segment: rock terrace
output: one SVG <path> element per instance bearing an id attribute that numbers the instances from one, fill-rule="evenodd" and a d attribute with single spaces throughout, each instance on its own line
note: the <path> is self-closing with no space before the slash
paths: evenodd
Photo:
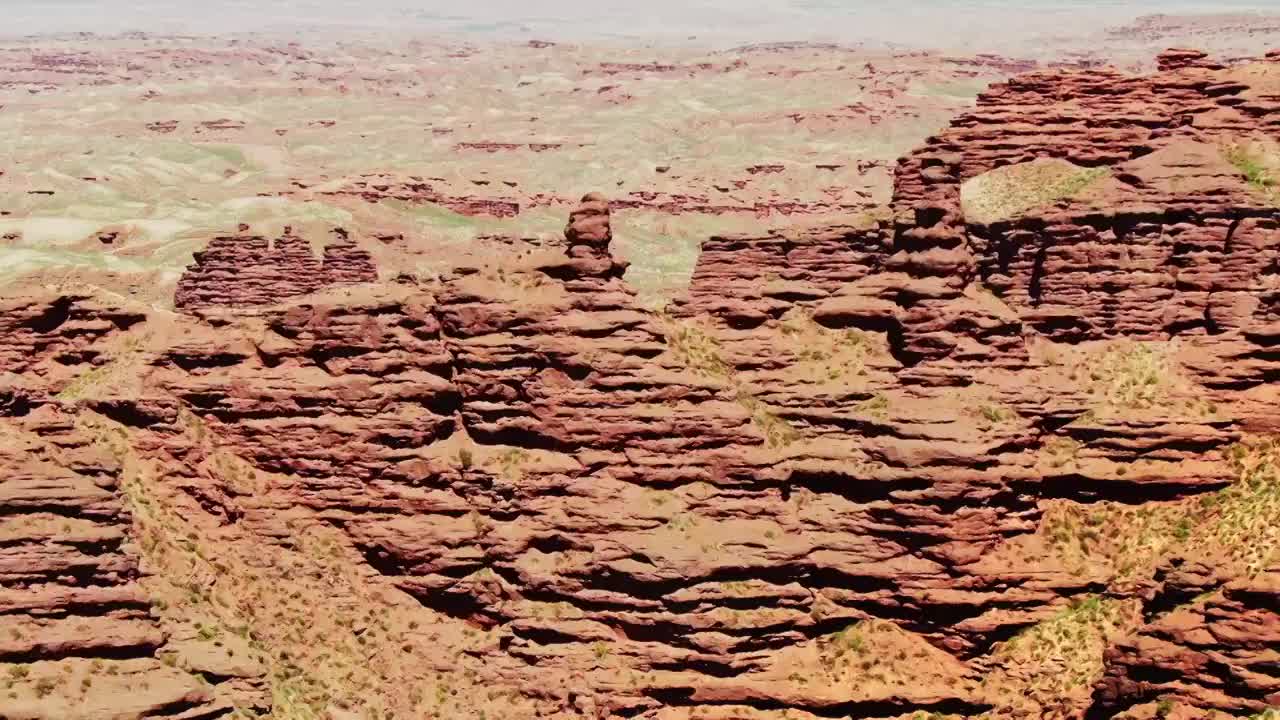
<path id="1" fill-rule="evenodd" d="M 166 323 L 80 295 L 9 301 L 0 368 L 8 372 L 2 428 L 13 436 L 6 501 L 6 621 L 17 630 L 0 654 L 33 667 L 0 702 L 3 717 L 66 717 L 31 700 L 46 673 L 96 657 L 138 668 L 158 695 L 146 708 L 112 707 L 122 717 L 216 717 L 220 707 L 262 707 L 261 672 L 162 659 L 168 646 L 214 633 L 210 623 L 242 629 L 299 699 L 338 718 L 355 708 L 400 718 L 476 711 L 584 718 L 978 717 L 1187 717 L 1259 713 L 1280 702 L 1277 602 L 1276 344 L 1277 104 L 1274 61 L 1223 66 L 1194 51 L 1168 51 L 1150 77 L 1099 69 L 1034 72 L 988 90 L 975 108 L 897 164 L 893 206 L 841 225 L 708 239 L 686 298 L 658 312 L 642 305 L 611 249 L 610 203 L 593 193 L 571 215 L 561 247 L 508 247 L 494 263 L 461 264 L 436 282 L 377 283 L 371 259 L 344 239 L 317 259 L 302 238 L 216 237 L 182 279 L 175 304 L 195 314 Z M 207 618 L 193 631 L 166 630 L 188 611 Z M 382 690 L 342 696 L 352 677 Z M 138 552 L 161 571 L 144 583 Z"/>

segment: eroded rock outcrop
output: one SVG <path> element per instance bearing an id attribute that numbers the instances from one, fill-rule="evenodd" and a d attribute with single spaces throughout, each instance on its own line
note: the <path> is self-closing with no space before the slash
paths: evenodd
<path id="1" fill-rule="evenodd" d="M 4 695 L 0 695 L 0 716 L 17 720 L 53 720 L 105 718 L 219 717 L 240 709 L 264 709 L 269 706 L 264 683 L 265 668 L 246 657 L 230 668 L 211 659 L 209 638 L 202 644 L 193 627 L 172 623 L 154 610 L 152 594 L 145 588 L 125 491 L 122 465 L 77 418 L 48 405 L 18 417 L 0 418 L 0 560 L 0 663 L 9 663 Z"/>
<path id="2" fill-rule="evenodd" d="M 23 374 L 29 382 L 49 373 L 57 374 L 58 368 L 73 368 L 82 364 L 100 361 L 104 353 L 103 341 L 115 334 L 144 322 L 147 314 L 137 310 L 120 308 L 95 298 L 91 292 L 69 293 L 50 290 L 28 292 L 24 297 L 4 301 L 0 316 L 0 336 L 5 340 L 0 345 L 0 372 Z"/>
<path id="3" fill-rule="evenodd" d="M 1269 567 L 1256 576 L 1231 581 L 1219 591 L 1208 590 L 1194 577 L 1174 577 L 1171 584 L 1192 579 L 1190 589 L 1175 586 L 1167 591 L 1192 595 L 1185 604 L 1176 605 L 1107 652 L 1107 675 L 1099 682 L 1091 717 L 1106 717 L 1144 703 L 1179 701 L 1202 713 L 1217 711 L 1232 715 L 1259 714 L 1280 704 L 1280 682 L 1274 670 L 1280 657 L 1280 572 Z"/>
<path id="4" fill-rule="evenodd" d="M 173 302 L 178 309 L 188 311 L 212 307 L 245 307 L 271 305 L 332 286 L 377 281 L 377 272 L 370 255 L 345 238 L 325 248 L 322 261 L 316 257 L 309 243 L 286 228 L 285 234 L 273 241 L 257 235 L 216 236 L 204 250 L 195 253 L 195 263 L 190 266 L 179 281 Z"/>
<path id="5" fill-rule="evenodd" d="M 1051 454 L 1060 446 L 1119 463 L 1172 461 L 1171 475 L 1200 474 L 1199 488 L 1222 487 L 1231 480 L 1227 467 L 1200 464 L 1246 431 L 1275 433 L 1274 414 L 1241 392 L 1268 384 L 1279 213 L 1273 189 L 1275 96 L 1256 65 L 1227 69 L 1192 51 L 1172 51 L 1161 57 L 1161 75 L 1137 78 L 1110 71 L 1032 74 L 994 87 L 981 97 L 978 108 L 898 164 L 892 227 L 845 232 L 824 257 L 865 252 L 866 276 L 832 284 L 803 250 L 774 238 L 713 238 L 695 270 L 690 303 L 680 310 L 713 314 L 730 327 L 767 329 L 769 321 L 800 310 L 826 329 L 883 329 L 906 386 L 883 391 L 891 408 L 937 396 L 925 387 L 977 386 L 993 381 L 992 368 L 1027 381 L 997 381 L 995 398 L 1029 423 L 1024 440 Z M 1225 415 L 1163 405 L 1127 419 L 1090 410 L 1076 372 L 1054 351 L 1046 356 L 1027 340 L 1085 348 L 1098 342 L 1173 341 L 1178 360 L 1143 382 L 1164 383 L 1181 366 L 1195 402 L 1224 401 Z M 1149 633 L 1163 637 L 1169 667 L 1133 648 L 1113 653 L 1100 717 L 1168 693 L 1202 708 L 1255 712 L 1274 700 L 1269 679 L 1249 676 L 1243 651 L 1232 651 L 1231 669 L 1198 680 L 1183 638 L 1163 633 L 1156 619 Z M 1128 473 L 1095 487 L 1074 466 L 1065 476 L 1051 467 L 1037 466 L 1023 487 L 1042 498 L 1156 500 L 1186 493 L 1153 476 L 1131 485 Z M 969 570 L 1030 571 L 1039 562 L 996 555 L 971 564 Z M 799 427 L 816 428 L 813 397 L 776 412 Z M 988 637 L 1002 633 L 990 620 L 1007 612 L 950 618 L 952 628 L 978 627 Z M 933 402 L 915 419 L 935 425 L 944 415 Z M 754 372 L 760 358 L 747 355 L 733 364 L 740 373 Z M 930 437 L 934 431 L 898 424 L 906 437 Z M 979 584 L 969 583 L 969 602 L 985 605 Z M 1275 653 L 1266 629 L 1252 647 Z M 1244 612 L 1228 598 L 1216 613 Z M 1083 372 L 1095 382 L 1108 374 L 1096 366 Z M 995 463 L 1006 471 L 1016 464 L 1006 456 Z M 946 564 L 954 572 L 967 564 L 955 557 Z M 1160 436 L 1164 450 L 1146 443 Z M 990 434 L 979 426 L 969 436 Z"/>
<path id="6" fill-rule="evenodd" d="M 1157 75 L 1140 79 L 1108 70 L 1037 73 L 989 90 L 976 108 L 899 164 L 892 211 L 831 227 L 708 240 L 687 298 L 661 314 L 642 306 L 612 251 L 608 202 L 593 193 L 571 215 L 563 247 L 510 248 L 491 262 L 465 263 L 436 282 L 324 292 L 326 267 L 371 271 L 342 243 L 321 263 L 299 239 L 217 239 L 184 280 L 178 305 L 202 310 L 139 356 L 138 386 L 89 398 L 81 412 L 118 428 L 131 461 L 181 507 L 180 517 L 246 557 L 244 574 L 282 584 L 335 556 L 357 567 L 309 583 L 308 620 L 279 633 L 285 667 L 333 668 L 329 633 L 362 648 L 386 642 L 397 662 L 343 661 L 396 683 L 419 664 L 507 690 L 552 717 L 891 717 L 923 712 L 1035 717 L 1109 716 L 1171 694 L 1198 708 L 1252 713 L 1273 700 L 1274 594 L 1253 559 L 1164 565 L 1168 555 L 1193 551 L 1198 530 L 1229 552 L 1268 553 L 1268 534 L 1240 535 L 1235 522 L 1271 527 L 1272 450 L 1240 441 L 1280 430 L 1269 390 L 1275 378 L 1271 273 L 1278 218 L 1265 174 L 1278 97 L 1251 74 L 1173 52 Z M 377 710 L 406 718 L 440 709 L 451 693 L 392 693 Z M 413 615 L 400 636 L 375 612 L 347 618 L 353 596 Z M 84 344 L 29 322 L 22 348 Z M 233 272 L 246 253 L 284 257 L 282 265 Z M 35 407 L 66 386 L 65 377 L 29 390 Z M 342 622 L 321 626 L 326 597 L 343 603 Z M 431 619 L 426 649 L 413 643 L 422 616 Z M 258 618 L 257 594 L 233 608 Z M 339 595 L 341 584 L 366 583 L 372 591 Z"/>
<path id="7" fill-rule="evenodd" d="M 570 215 L 569 222 L 565 229 L 566 251 L 567 261 L 542 266 L 541 271 L 558 279 L 575 281 L 570 286 L 577 288 L 583 282 L 590 283 L 593 279 L 607 281 L 623 277 L 629 263 L 617 260 L 610 250 L 612 235 L 609 202 L 599 193 L 592 193 L 583 197 L 580 204 Z"/>
<path id="8" fill-rule="evenodd" d="M 1274 136 L 1275 97 L 1266 85 L 1251 85 L 1252 67 L 1225 69 L 1190 51 L 1169 51 L 1161 62 L 1163 74 L 1139 78 L 1105 70 L 1030 74 L 992 88 L 979 99 L 979 107 L 898 165 L 894 204 L 894 228 L 851 235 L 845 246 L 883 248 L 870 262 L 880 270 L 865 283 L 845 285 L 832 305 L 868 305 L 869 320 L 887 314 L 879 300 L 896 302 L 902 333 L 895 353 L 907 364 L 948 359 L 1006 363 L 1024 330 L 1070 342 L 1118 337 L 1154 338 L 1212 335 L 1250 325 L 1267 326 L 1276 214 L 1272 193 L 1245 169 L 1273 151 L 1265 137 Z M 693 298 L 705 297 L 742 317 L 740 293 L 718 278 L 719 243 L 734 242 L 753 251 L 737 253 L 740 262 L 783 277 L 805 274 L 802 257 L 777 267 L 762 243 L 743 238 L 712 241 L 694 276 Z M 978 281 L 1018 314 L 1018 322 L 1009 323 L 974 305 L 960 291 Z M 984 202 L 984 193 L 1006 199 L 1028 194 L 1030 205 L 1000 209 L 994 216 L 963 207 Z M 1079 172 L 1064 182 L 1031 169 L 1040 158 L 1068 160 Z M 763 312 L 778 313 L 778 303 L 750 295 L 743 299 Z M 818 306 L 832 293 L 811 291 L 804 303 Z M 984 328 L 985 338 L 965 329 L 966 316 Z M 895 284 L 882 276 L 886 272 L 906 275 Z"/>

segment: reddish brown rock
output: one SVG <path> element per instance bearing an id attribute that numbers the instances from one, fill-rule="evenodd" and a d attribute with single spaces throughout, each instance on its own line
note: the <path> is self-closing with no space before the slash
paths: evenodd
<path id="1" fill-rule="evenodd" d="M 579 206 L 571 214 L 565 232 L 567 261 L 557 261 L 542 267 L 540 271 L 561 279 L 588 279 L 593 278 L 605 280 L 622 277 L 629 264 L 614 257 L 609 246 L 612 240 L 609 202 L 600 194 L 592 193 L 583 197 Z"/>
<path id="2" fill-rule="evenodd" d="M 993 549 L 1036 530 L 1040 497 L 1142 500 L 1215 490 L 1230 481 L 1218 450 L 1234 438 L 1231 424 L 1189 421 L 1174 408 L 1143 421 L 1112 417 L 1045 434 L 1082 413 L 1089 400 L 1079 391 L 1045 397 L 1039 371 L 1013 352 L 1007 365 L 1024 373 L 972 396 L 903 380 L 903 365 L 892 353 L 895 334 L 917 322 L 940 323 L 974 365 L 1016 315 L 946 277 L 884 272 L 879 226 L 724 242 L 719 268 L 706 261 L 700 271 L 750 307 L 772 297 L 773 310 L 748 320 L 716 304 L 710 290 L 689 300 L 673 322 L 643 310 L 614 268 L 606 203 L 589 196 L 566 228 L 566 248 L 449 275 L 433 298 L 408 285 L 392 296 L 318 298 L 267 311 L 241 327 L 230 312 L 157 358 L 152 384 L 204 417 L 210 432 L 274 481 L 266 495 L 238 492 L 195 469 L 172 448 L 163 412 L 132 412 L 128 418 L 154 434 L 173 486 L 186 488 L 210 514 L 282 538 L 281 511 L 309 512 L 335 523 L 382 576 L 429 608 L 501 632 L 507 649 L 485 654 L 488 671 L 521 688 L 564 674 L 610 714 L 755 702 L 823 713 L 878 703 L 887 713 L 940 706 L 978 713 L 987 705 L 959 680 L 942 688 L 900 683 L 882 695 L 858 685 L 814 689 L 770 674 L 796 654 L 858 620 L 886 619 L 925 638 L 960 664 L 1049 613 L 1092 581 L 1027 560 L 988 561 Z M 764 263 L 731 263 L 734 250 L 767 253 L 791 273 L 758 292 L 732 274 Z M 655 673 L 622 690 L 608 683 L 617 670 L 583 662 L 601 642 L 627 671 Z M 1037 459 L 1047 443 L 1078 443 L 1082 461 L 1050 470 Z M 575 608 L 572 620 L 541 617 L 544 602 Z M 953 315 L 911 313 L 933 298 L 946 301 Z M 1140 458 L 1149 465 L 1125 475 L 1114 470 Z M 999 343 L 1022 343 L 1015 333 L 1000 335 Z"/>
<path id="3" fill-rule="evenodd" d="M 0 663 L 10 663 L 5 694 L 0 695 L 0 717 L 39 720 L 70 717 L 165 717 L 173 707 L 183 707 L 190 717 L 219 715 L 237 707 L 266 709 L 262 670 L 245 665 L 206 683 L 161 661 L 162 654 L 172 651 L 168 627 L 156 617 L 148 591 L 143 587 L 136 542 L 121 484 L 121 464 L 73 417 L 46 406 L 21 417 L 0 417 L 0 470 L 6 479 L 0 485 Z M 49 694 L 74 680 L 81 696 L 70 702 L 63 692 Z M 82 682 L 81 674 L 97 675 Z"/>
<path id="4" fill-rule="evenodd" d="M 62 293 L 55 291 L 37 291 L 18 298 L 4 300 L 0 317 L 0 372 L 20 373 L 29 381 L 46 374 L 53 362 L 65 368 L 101 362 L 105 351 L 102 341 L 146 321 L 146 314 L 135 310 L 123 309 L 97 299 L 88 293 Z"/>
<path id="5" fill-rule="evenodd" d="M 563 247 L 509 243 L 496 261 L 458 268 L 430 287 L 412 281 L 323 292 L 336 276 L 355 282 L 372 274 L 345 240 L 318 261 L 302 239 L 220 238 L 185 276 L 179 306 L 201 308 L 146 353 L 136 388 L 85 403 L 123 426 L 160 487 L 183 498 L 186 519 L 241 534 L 268 558 L 301 546 L 299 528 L 323 528 L 381 597 L 433 611 L 437 630 L 465 624 L 470 642 L 432 648 L 436 663 L 549 705 L 555 717 L 741 717 L 774 710 L 824 716 L 980 715 L 996 702 L 976 681 L 1007 640 L 1090 594 L 1146 603 L 1148 626 L 1110 652 L 1104 683 L 1028 713 L 1048 717 L 1117 712 L 1169 693 L 1199 707 L 1254 713 L 1273 692 L 1275 601 L 1267 579 L 1239 579 L 1200 560 L 1130 582 L 1103 558 L 1070 568 L 1054 549 L 1046 513 L 1062 504 L 1089 517 L 1105 508 L 1188 506 L 1236 481 L 1231 449 L 1243 436 L 1280 430 L 1269 394 L 1279 330 L 1270 279 L 1277 214 L 1213 149 L 1242 130 L 1273 131 L 1272 100 L 1231 75 L 1186 57 L 1151 78 L 1103 70 L 1037 73 L 991 89 L 975 109 L 899 163 L 892 212 L 825 227 L 709 239 L 687 296 L 668 313 L 649 312 L 622 278 L 626 265 L 613 257 L 608 201 L 593 193 L 571 214 Z M 993 171 L 1053 159 L 1110 171 L 1093 193 L 1043 194 L 995 219 L 966 211 L 964 185 Z M 5 506 L 31 513 L 50 497 L 92 522 L 119 514 L 115 487 L 84 480 L 71 459 L 53 468 L 23 457 L 32 468 Z M 0 646 L 0 652 L 153 651 L 161 641 L 142 617 L 108 624 L 90 642 L 45 617 L 22 618 L 40 640 Z M 71 566 L 101 578 L 134 572 L 128 558 L 23 543 L 16 560 L 0 569 L 19 583 Z M 93 336 L 39 320 L 49 303 L 18 309 L 9 363 L 95 348 Z M 0 405 L 32 416 L 52 402 L 42 383 L 13 385 Z M 1221 588 L 1222 594 L 1170 614 L 1169 607 Z M 90 528 L 92 543 L 116 543 L 110 529 Z M 246 470 L 219 471 L 228 454 Z"/>
<path id="6" fill-rule="evenodd" d="M 1207 53 L 1194 49 L 1172 48 L 1162 52 L 1156 59 L 1159 71 L 1173 71 L 1188 68 L 1202 68 L 1216 70 L 1220 70 L 1223 66 L 1210 60 Z"/>
<path id="7" fill-rule="evenodd" d="M 1106 717 L 1139 704 L 1160 700 L 1181 702 L 1201 713 L 1216 711 L 1232 715 L 1260 713 L 1280 703 L 1280 682 L 1273 670 L 1280 657 L 1280 570 L 1271 567 L 1254 578 L 1229 582 L 1219 593 L 1209 584 L 1209 599 L 1195 599 L 1207 586 L 1197 575 L 1170 577 L 1166 592 L 1191 601 L 1171 609 L 1143 627 L 1136 636 L 1119 644 L 1107 652 L 1107 670 L 1096 691 L 1090 717 Z"/>
<path id="8" fill-rule="evenodd" d="M 794 306 L 810 307 L 823 302 L 844 288 L 881 270 L 885 259 L 885 241 L 878 226 L 867 228 L 850 225 L 825 227 L 813 230 L 771 234 L 764 237 L 715 237 L 704 242 L 687 296 L 676 301 L 681 313 L 715 315 L 741 326 L 755 325 L 770 317 L 775 318 Z"/>
<path id="9" fill-rule="evenodd" d="M 191 311 L 211 307 L 247 307 L 269 305 L 335 285 L 375 281 L 377 276 L 371 256 L 347 240 L 326 247 L 323 261 L 316 257 L 309 243 L 286 229 L 285 234 L 270 243 L 262 236 L 248 235 L 214 237 L 205 250 L 195 253 L 195 263 L 189 266 L 177 285 L 174 302 L 177 309 Z"/>
<path id="10" fill-rule="evenodd" d="M 323 191 L 330 195 L 349 195 L 359 197 L 369 202 L 377 202 L 383 199 L 390 198 L 411 202 L 438 204 L 462 215 L 473 216 L 514 217 L 521 212 L 521 203 L 513 199 L 474 197 L 444 193 L 420 177 L 393 177 L 382 175 L 367 175 L 353 178 L 345 182 L 337 189 Z"/>
<path id="11" fill-rule="evenodd" d="M 880 248 L 874 255 L 846 259 L 866 272 L 900 272 L 900 285 L 880 279 L 867 288 L 844 287 L 841 294 L 874 296 L 900 303 L 895 355 L 908 365 L 961 359 L 1006 362 L 1019 352 L 1017 338 L 1029 330 L 1057 340 L 1078 341 L 1122 337 L 1153 339 L 1213 334 L 1267 324 L 1270 291 L 1264 279 L 1272 266 L 1277 213 L 1265 194 L 1247 184 L 1225 150 L 1256 132 L 1271 132 L 1277 101 L 1270 95 L 1251 92 L 1243 74 L 1222 68 L 1195 51 L 1169 51 L 1157 77 L 1128 76 L 1112 70 L 1033 73 L 993 87 L 980 97 L 978 107 L 899 163 L 895 179 L 894 228 L 866 231 L 847 246 Z M 791 304 L 810 306 L 816 298 L 799 296 L 786 300 L 761 292 L 765 275 L 812 285 L 816 278 L 801 258 L 763 252 L 767 244 L 738 240 L 727 255 L 722 240 L 709 241 L 695 271 L 690 296 L 695 306 L 745 319 L 776 316 Z M 1063 198 L 995 222 L 965 217 L 961 186 L 998 169 L 1038 158 L 1063 158 L 1083 168 L 1099 168 L 1096 183 L 1074 198 Z M 967 319 L 987 312 L 962 297 L 964 288 L 976 284 L 995 292 L 1013 315 L 989 315 L 976 323 L 990 329 L 966 349 Z"/>
<path id="12" fill-rule="evenodd" d="M 370 254 L 344 236 L 340 242 L 327 245 L 324 250 L 322 264 L 326 280 L 330 285 L 347 285 L 376 282 L 378 278 L 377 269 Z"/>

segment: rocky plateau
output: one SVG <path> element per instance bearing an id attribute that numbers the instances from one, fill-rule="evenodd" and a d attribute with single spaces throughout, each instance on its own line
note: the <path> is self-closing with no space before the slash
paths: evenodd
<path id="1" fill-rule="evenodd" d="M 859 175 L 891 171 L 892 192 L 839 192 L 818 204 L 806 182 L 731 206 L 757 228 L 702 239 L 687 287 L 658 305 L 632 282 L 643 255 L 618 252 L 618 215 L 645 206 L 673 214 L 721 212 L 687 177 L 649 192 L 611 187 L 490 205 L 513 187 L 482 184 L 483 213 L 522 217 L 531 204 L 567 223 L 555 237 L 502 231 L 448 257 L 438 273 L 401 272 L 396 235 L 325 213 L 279 231 L 251 213 L 305 196 L 360 206 L 453 204 L 452 180 L 355 173 L 262 190 L 237 232 L 206 235 L 164 304 L 78 281 L 16 285 L 0 298 L 0 717 L 10 720 L 544 718 L 748 719 L 891 718 L 1274 718 L 1280 696 L 1280 52 L 1244 59 L 1173 48 L 1140 72 L 1087 62 L 1049 68 L 987 57 L 959 67 L 1007 76 L 895 162 L 835 163 Z M 700 78 L 742 73 L 773 49 L 754 48 L 748 61 L 598 62 L 568 85 L 612 84 L 635 74 Z M 31 78 L 67 73 L 89 84 L 136 71 L 69 55 L 31 57 Z M 552 155 L 582 148 L 469 139 L 447 135 L 448 152 Z M 794 165 L 760 159 L 741 168 L 744 183 L 782 182 Z M 147 133 L 239 133 L 251 126 L 184 122 Z M 790 124 L 838 122 L 870 110 L 812 108 Z M 170 73 L 209 59 L 195 50 L 165 54 Z M 789 202 L 810 222 L 764 223 Z"/>

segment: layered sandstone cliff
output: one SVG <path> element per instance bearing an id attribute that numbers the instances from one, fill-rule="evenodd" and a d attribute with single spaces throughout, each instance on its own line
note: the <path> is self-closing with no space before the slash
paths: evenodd
<path id="1" fill-rule="evenodd" d="M 0 662 L 5 669 L 0 716 L 17 720 L 57 720 L 111 718 L 205 718 L 270 708 L 265 666 L 241 638 L 216 639 L 205 634 L 196 617 L 170 615 L 144 579 L 139 542 L 146 542 L 132 518 L 128 468 L 122 460 L 122 438 L 49 397 L 34 369 L 51 355 L 67 365 L 88 362 L 97 355 L 89 340 L 127 323 L 128 313 L 96 310 L 82 298 L 61 297 L 49 302 L 33 330 L 42 340 L 21 359 L 31 376 L 23 383 L 7 378 L 1 393 L 7 400 L 0 412 L 0 628 Z M 76 355 L 51 339 L 79 335 Z M 24 306 L 6 310 L 21 317 Z M 9 334 L 6 339 L 22 341 L 22 334 Z M 55 313 L 61 322 L 46 320 Z"/>
<path id="2" fill-rule="evenodd" d="M 322 259 L 316 257 L 309 243 L 286 228 L 285 233 L 273 241 L 258 235 L 219 236 L 212 239 L 205 249 L 195 254 L 195 261 L 180 278 L 173 301 L 178 309 L 187 311 L 211 307 L 244 307 L 269 305 L 334 286 L 373 282 L 377 281 L 377 272 L 371 256 L 347 238 L 345 231 L 340 231 L 339 242 L 325 246 Z"/>
<path id="3" fill-rule="evenodd" d="M 145 592 L 169 599 L 165 611 L 115 605 L 69 637 L 87 649 L 108 638 L 140 657 L 157 657 L 175 612 L 253 640 L 274 670 L 275 697 L 335 717 L 413 717 L 886 718 L 928 713 L 997 717 L 1197 717 L 1214 710 L 1245 716 L 1275 704 L 1277 496 L 1273 271 L 1280 218 L 1271 175 L 1277 136 L 1274 62 L 1222 68 L 1193 52 L 1176 51 L 1148 78 L 1101 70 L 1034 73 L 989 90 L 974 109 L 898 164 L 894 206 L 835 226 L 707 240 L 686 298 L 656 314 L 638 300 L 613 252 L 608 202 L 591 194 L 571 216 L 562 247 L 508 247 L 497 259 L 460 265 L 436 283 L 326 287 L 372 279 L 372 265 L 350 245 L 331 246 L 320 262 L 299 239 L 217 238 L 184 278 L 176 304 L 200 313 L 168 324 L 69 295 L 19 303 L 0 368 L 27 374 L 6 389 L 7 427 L 65 451 L 77 444 L 28 423 L 49 413 L 76 421 L 132 475 L 126 499 L 110 470 L 78 469 L 85 492 L 53 514 L 93 525 L 92 551 L 58 549 L 48 562 L 89 553 L 93 592 L 139 592 L 128 537 L 158 570 Z M 71 461 L 34 449 L 33 478 L 62 478 Z M 11 572 L 49 574 L 23 549 Z M 53 625 L 25 605 L 10 612 L 19 624 Z M 56 664 L 62 656 L 26 645 L 23 657 Z M 137 515 L 126 529 L 124 498 Z"/>

